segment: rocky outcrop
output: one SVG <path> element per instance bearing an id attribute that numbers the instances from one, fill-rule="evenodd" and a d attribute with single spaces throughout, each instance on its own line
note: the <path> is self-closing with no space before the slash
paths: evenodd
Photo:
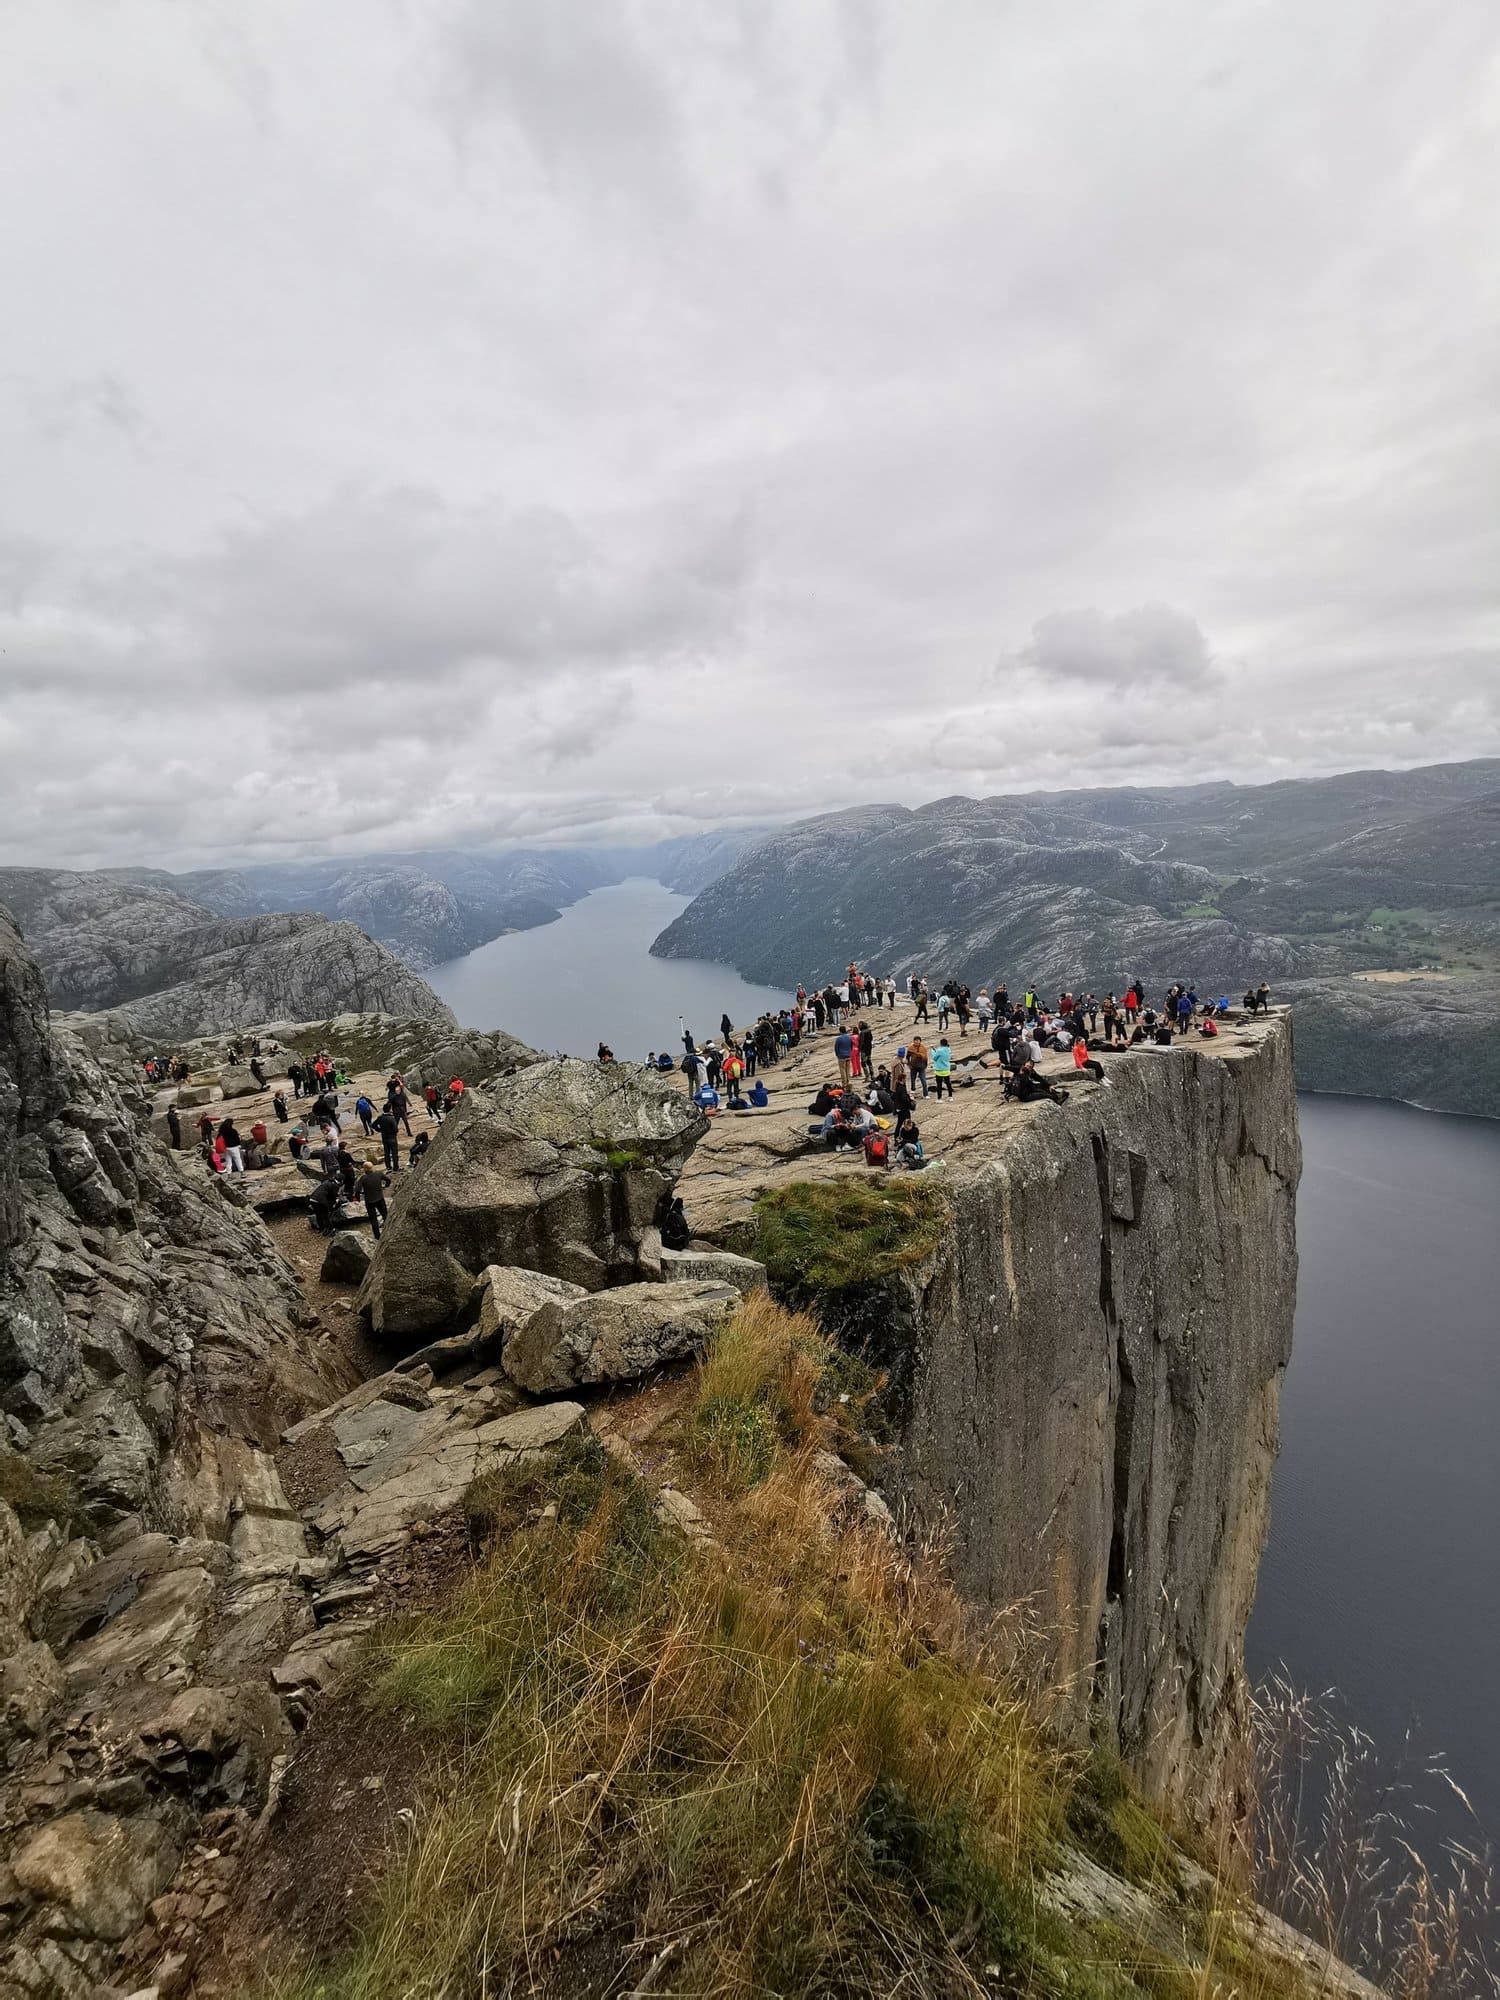
<path id="1" fill-rule="evenodd" d="M 940 1210 L 935 1246 L 881 1281 L 809 1295 L 779 1263 L 775 1280 L 809 1299 L 846 1345 L 887 1373 L 886 1411 L 894 1443 L 880 1483 L 908 1529 L 943 1546 L 965 1596 L 988 1609 L 1017 1612 L 1078 1728 L 1094 1724 L 1160 1796 L 1199 1804 L 1219 1798 L 1222 1759 L 1244 1699 L 1242 1643 L 1266 1529 L 1281 1377 L 1290 1347 L 1296 1274 L 1294 1207 L 1300 1163 L 1289 1014 L 1229 1020 L 1216 1042 L 1110 1054 L 1100 1082 L 1079 1078 L 1067 1057 L 1043 1059 L 1067 1101 L 1020 1105 L 1004 1097 L 985 1044 L 959 1041 L 955 1100 L 923 1102 L 921 1122 L 932 1165 L 912 1187 L 931 1190 Z M 677 1186 L 698 1234 L 736 1248 L 751 1239 L 758 1193 L 873 1184 L 864 1166 L 808 1146 L 805 1123 L 771 1108 L 760 1121 L 720 1119 Z M 817 1042 L 772 1071 L 772 1091 L 799 1111 L 829 1064 Z M 905 1039 L 910 1011 L 873 1016 L 878 1061 Z"/>
<path id="2" fill-rule="evenodd" d="M 300 1290 L 254 1215 L 231 1204 L 196 1161 L 164 1152 L 142 1129 L 146 1107 L 79 1038 L 52 1031 L 40 974 L 9 918 L 0 912 L 0 1710 L 0 1813 L 14 1885 L 0 1947 L 0 1992 L 89 1994 L 176 1864 L 201 1806 L 212 1798 L 246 1810 L 264 1795 L 267 1759 L 247 1747 L 258 1693 L 244 1678 L 281 1631 L 310 1618 L 303 1579 L 312 1559 L 267 1452 L 281 1427 L 348 1386 L 343 1365 L 308 1339 Z M 214 1733 L 183 1706 L 195 1689 L 245 1726 Z"/>
<path id="3" fill-rule="evenodd" d="M 379 1334 L 408 1341 L 452 1322 L 468 1308 L 477 1278 L 489 1265 L 524 1266 L 590 1290 L 660 1275 L 660 1239 L 655 1223 L 658 1204 L 708 1125 L 682 1090 L 642 1066 L 598 1064 L 567 1058 L 532 1065 L 472 1096 L 444 1125 L 420 1174 L 400 1185 L 361 1300 Z"/>
<path id="4" fill-rule="evenodd" d="M 0 882 L 21 893 L 18 909 L 28 943 L 42 969 L 53 1006 L 87 1012 L 112 1011 L 121 1025 L 141 1036 L 174 1039 L 237 1029 L 249 1022 L 272 1019 L 309 1020 L 353 1010 L 454 1025 L 452 1013 L 418 974 L 354 924 L 310 914 L 268 914 L 228 921 L 182 894 L 172 878 L 149 871 L 87 872 L 0 870 Z"/>
<path id="5" fill-rule="evenodd" d="M 701 1354 L 712 1336 L 742 1301 L 740 1290 L 728 1284 L 690 1280 L 632 1284 L 549 1302 L 525 1316 L 504 1341 L 500 1364 L 509 1380 L 534 1394 L 558 1394 L 575 1388 L 638 1380 L 665 1364 Z"/>
<path id="6" fill-rule="evenodd" d="M 145 989 L 106 1004 L 116 1022 L 137 1036 L 171 1040 L 237 1028 L 247 1022 L 277 1019 L 307 1019 L 344 1012 L 371 1012 L 452 1025 L 452 1012 L 416 973 L 353 924 L 294 914 L 208 924 L 176 936 L 142 968 Z"/>

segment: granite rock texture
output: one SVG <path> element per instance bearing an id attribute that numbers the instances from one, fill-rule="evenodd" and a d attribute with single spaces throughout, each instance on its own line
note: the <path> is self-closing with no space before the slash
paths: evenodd
<path id="1" fill-rule="evenodd" d="M 937 1250 L 922 1263 L 833 1308 L 844 1340 L 890 1369 L 889 1407 L 901 1441 L 885 1491 L 913 1529 L 947 1539 L 955 1578 L 969 1599 L 997 1610 L 1020 1606 L 1077 1723 L 1101 1726 L 1155 1796 L 1207 1810 L 1218 1803 L 1246 1692 L 1242 1648 L 1268 1523 L 1281 1380 L 1290 1354 L 1296 1282 L 1295 1196 L 1300 1167 L 1290 1016 L 1223 1057 L 1187 1048 L 1112 1064 L 1102 1085 L 1041 1107 L 993 1155 L 939 1171 L 951 1217 Z"/>
<path id="2" fill-rule="evenodd" d="M 122 1027 L 140 1035 L 170 1039 L 229 1030 L 264 1019 L 311 1020 L 354 1009 L 455 1026 L 453 1014 L 418 974 L 354 923 L 301 910 L 226 919 L 195 902 L 154 871 L 65 871 L 1 870 L 55 1006 L 91 1012 L 111 1011 Z"/>
<path id="3" fill-rule="evenodd" d="M 394 1189 L 390 1218 L 359 1299 L 378 1333 L 396 1340 L 424 1336 L 465 1312 L 480 1274 L 490 1265 L 522 1266 L 592 1289 L 661 1276 L 657 1206 L 708 1125 L 682 1089 L 640 1066 L 558 1058 L 500 1077 L 447 1118 L 419 1174 Z"/>

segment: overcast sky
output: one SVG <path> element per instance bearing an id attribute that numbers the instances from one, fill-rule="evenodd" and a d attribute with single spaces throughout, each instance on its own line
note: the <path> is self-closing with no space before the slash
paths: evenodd
<path id="1" fill-rule="evenodd" d="M 52 0 L 0 10 L 0 859 L 158 864 L 531 839 L 635 838 L 873 798 L 1208 777 L 1262 778 L 1500 751 L 1500 12 L 1492 0 L 1069 0 L 640 0 Z"/>

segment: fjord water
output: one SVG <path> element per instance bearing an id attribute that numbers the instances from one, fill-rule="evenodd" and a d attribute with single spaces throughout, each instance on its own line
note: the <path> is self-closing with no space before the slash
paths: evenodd
<path id="1" fill-rule="evenodd" d="M 592 1057 L 601 1039 L 623 1060 L 643 1060 L 648 1052 L 666 1050 L 678 1059 L 683 1053 L 678 1021 L 682 1016 L 700 1043 L 717 1034 L 723 1013 L 738 1026 L 785 1002 L 790 994 L 746 982 L 730 967 L 705 961 L 653 959 L 648 946 L 690 900 L 653 880 L 633 878 L 595 891 L 569 907 L 553 924 L 500 937 L 465 957 L 434 968 L 426 977 L 466 1027 L 504 1028 L 540 1050 Z"/>
<path id="2" fill-rule="evenodd" d="M 1309 1689 L 1338 1688 L 1352 1718 L 1391 1753 L 1411 1723 L 1420 1749 L 1440 1754 L 1488 1832 L 1500 1837 L 1500 1730 L 1496 1724 L 1496 1643 L 1500 1636 L 1500 1121 L 1439 1116 L 1397 1104 L 1303 1094 L 1299 1104 L 1305 1164 L 1298 1202 L 1299 1277 L 1293 1354 L 1280 1405 L 1282 1450 L 1273 1485 L 1271 1530 L 1246 1648 L 1252 1676 L 1284 1665 L 1294 1682 Z"/>
<path id="3" fill-rule="evenodd" d="M 1415 1717 L 1422 1747 L 1443 1753 L 1489 1829 L 1500 1829 L 1500 1734 L 1494 1723 L 1495 1652 L 1500 1632 L 1500 1123 L 1438 1116 L 1387 1103 L 1306 1095 L 1300 1100 L 1305 1166 L 1298 1207 L 1300 1270 L 1294 1353 L 1282 1396 L 1282 1454 L 1274 1481 L 1272 1527 L 1247 1646 L 1253 1675 L 1283 1667 L 1300 1687 L 1341 1689 L 1351 1717 L 1392 1751 Z M 508 1028 L 539 1048 L 591 1055 L 601 1037 L 624 1059 L 665 1047 L 679 1056 L 678 1013 L 701 1038 L 716 1031 L 722 1012 L 741 1023 L 784 998 L 715 963 L 651 959 L 648 945 L 688 899 L 639 879 L 593 892 L 548 926 L 502 938 L 428 976 L 466 1026 Z"/>

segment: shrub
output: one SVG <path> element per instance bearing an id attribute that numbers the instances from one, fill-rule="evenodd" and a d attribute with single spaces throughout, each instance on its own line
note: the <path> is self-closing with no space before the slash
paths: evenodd
<path id="1" fill-rule="evenodd" d="M 79 1500 L 75 1487 L 65 1477 L 48 1473 L 31 1465 L 27 1459 L 8 1450 L 0 1451 L 0 1499 L 12 1505 L 24 1528 L 33 1529 L 48 1520 L 56 1520 L 67 1531 L 79 1511 Z"/>

